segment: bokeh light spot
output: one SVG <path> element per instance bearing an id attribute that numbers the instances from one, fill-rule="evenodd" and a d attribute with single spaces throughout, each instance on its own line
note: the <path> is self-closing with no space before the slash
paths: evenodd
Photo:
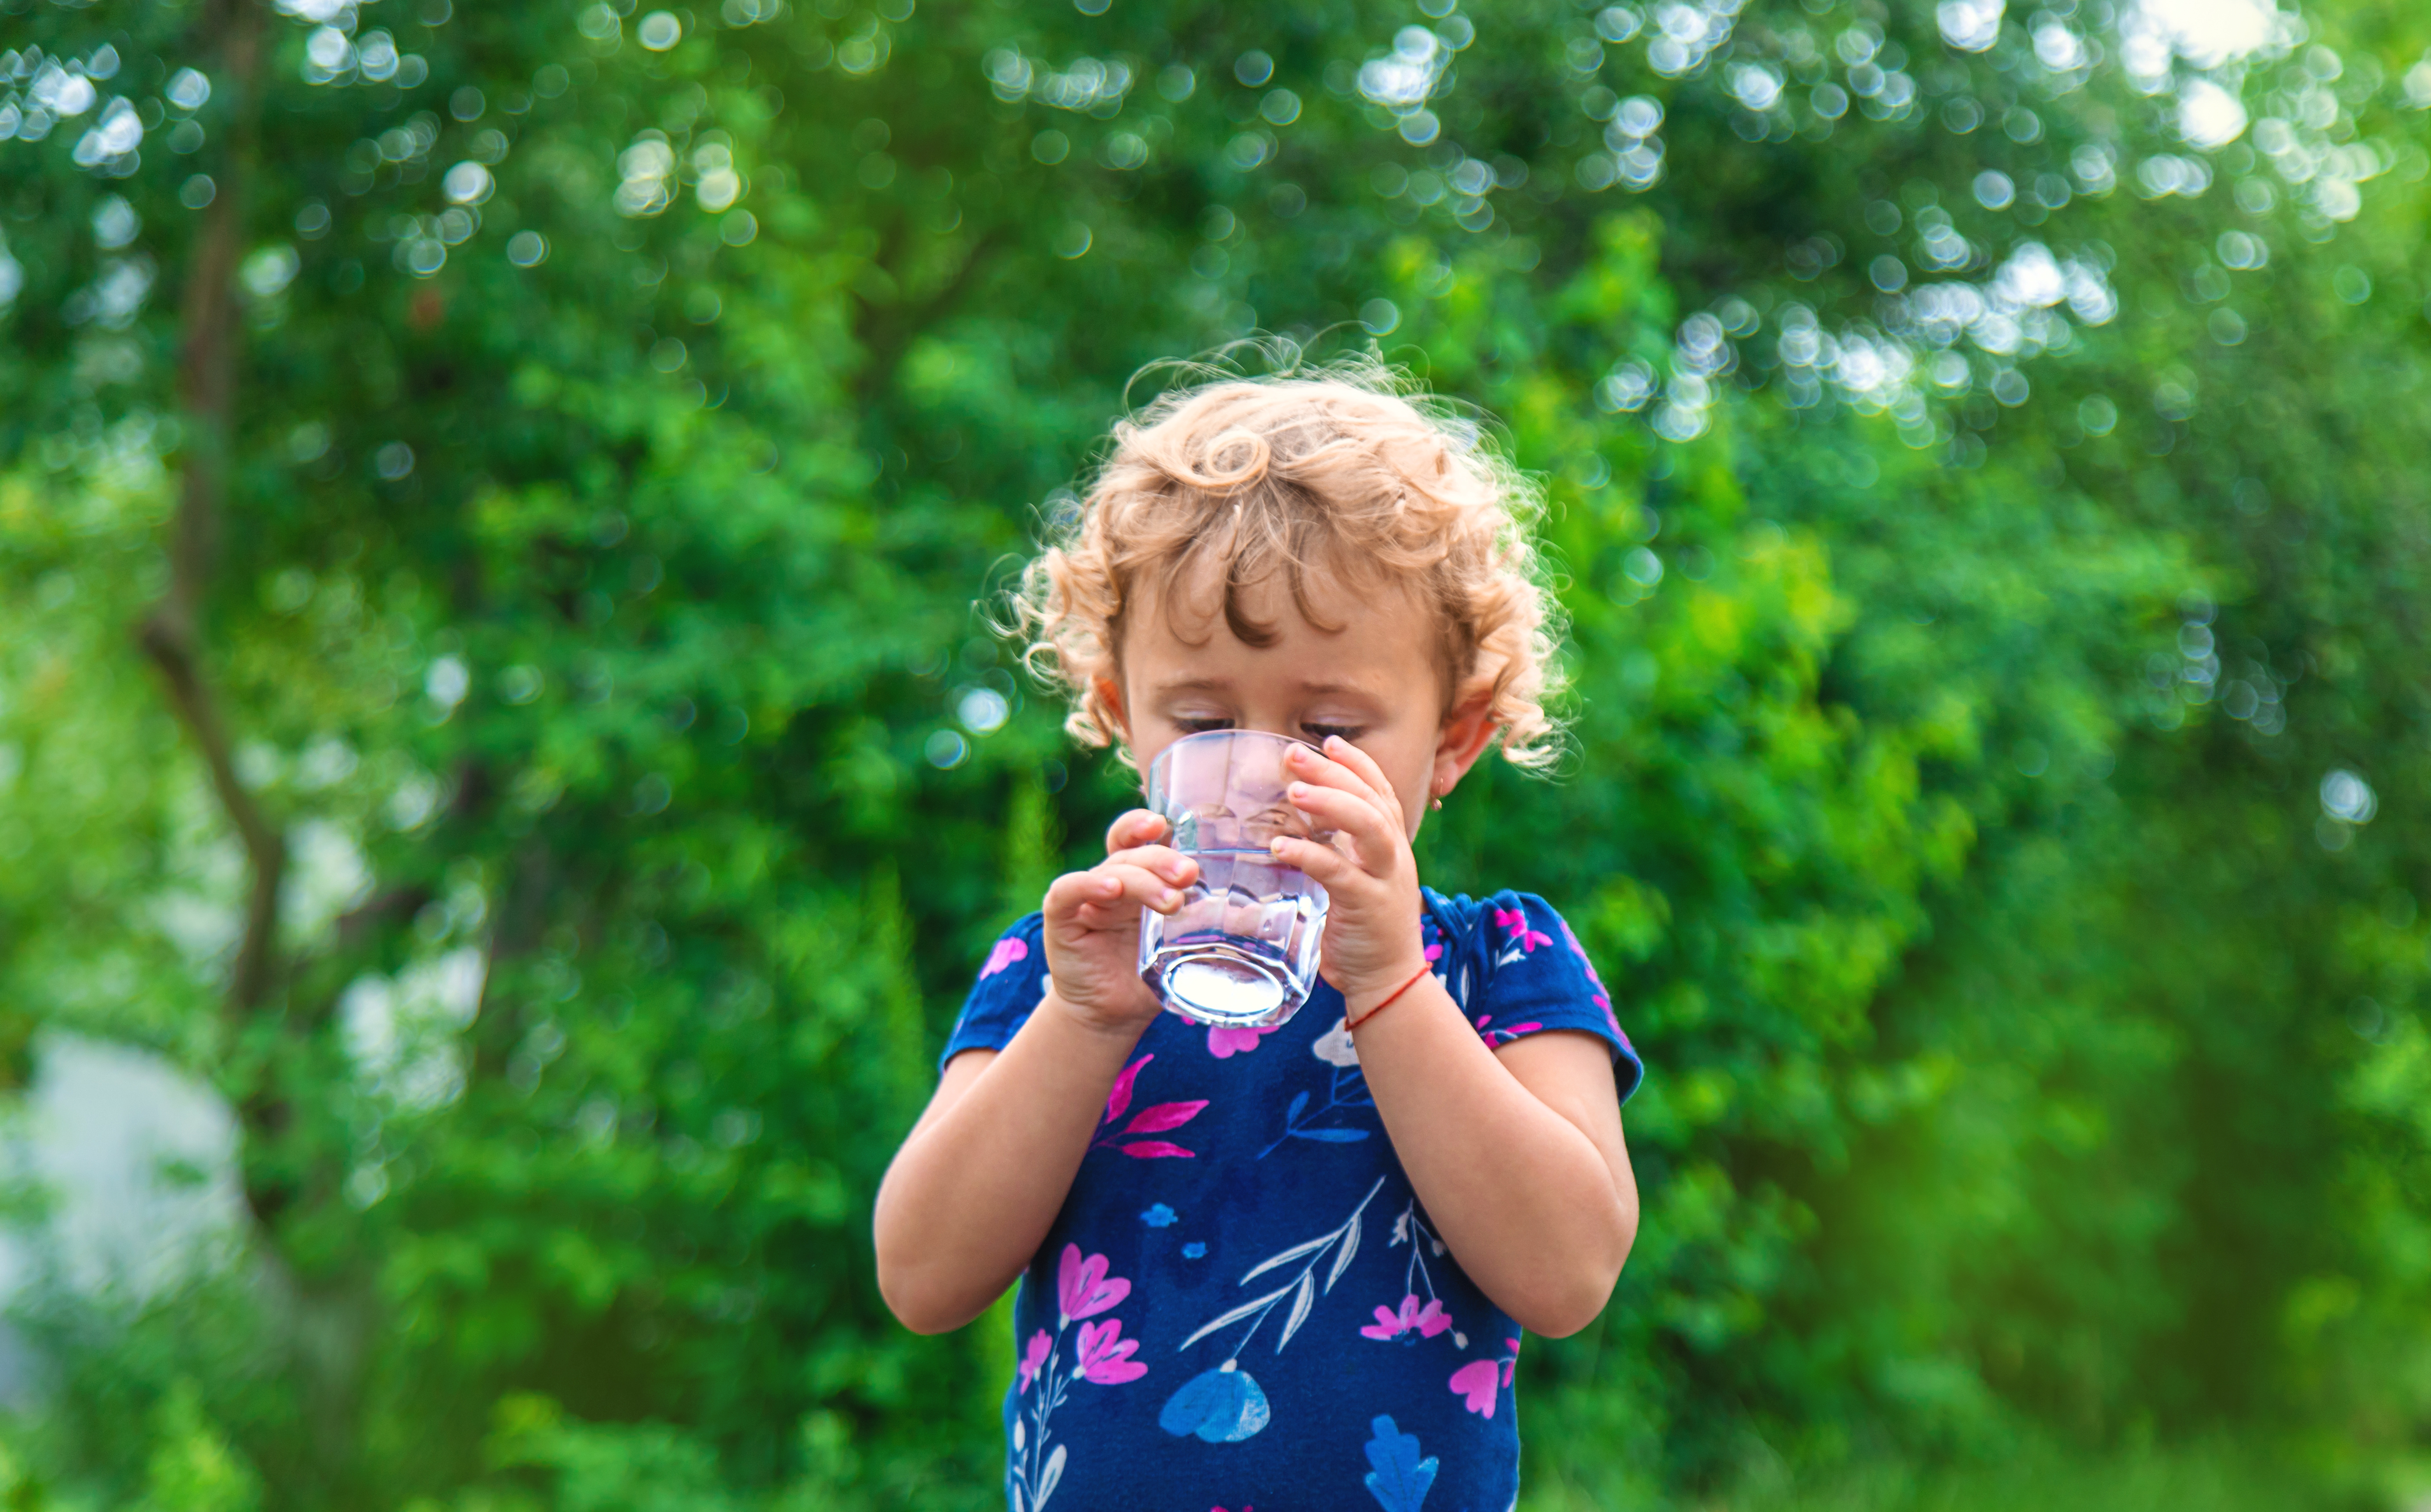
<path id="1" fill-rule="evenodd" d="M 636 28 L 637 38 L 645 48 L 657 52 L 668 51 L 680 41 L 682 36 L 682 23 L 672 13 L 663 9 L 646 13 Z"/>

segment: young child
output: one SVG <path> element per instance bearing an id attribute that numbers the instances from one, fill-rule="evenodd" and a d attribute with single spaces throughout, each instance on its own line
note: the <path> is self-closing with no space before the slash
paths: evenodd
<path id="1" fill-rule="evenodd" d="M 895 1314 L 924 1334 L 967 1324 L 1016 1278 L 1016 1379 L 1004 1403 L 1012 1512 L 1199 1512 L 1205 1508 L 1502 1512 L 1517 1495 L 1518 1442 L 1512 1383 L 1523 1330 L 1568 1336 L 1599 1316 L 1635 1238 L 1638 1207 L 1618 1110 L 1641 1071 L 1597 976 L 1564 922 L 1534 896 L 1447 899 L 1420 885 L 1411 847 L 1423 818 L 1493 743 L 1523 765 L 1550 760 L 1554 731 L 1543 709 L 1551 647 L 1518 479 L 1460 428 L 1430 419 L 1371 364 L 1168 395 L 1125 426 L 1085 504 L 1024 579 L 1032 663 L 1069 687 L 1080 739 L 1118 743 L 1139 767 L 1192 731 L 1244 727 L 1304 739 L 1290 800 L 1333 841 L 1279 840 L 1278 855 L 1329 890 L 1320 984 L 1295 1018 L 1272 1031 L 1207 1029 L 1163 1011 L 1135 968 L 1140 909 L 1173 910 L 1196 863 L 1164 845 L 1165 821 L 1136 809 L 1113 822 L 1101 865 L 1065 876 L 994 946 L 946 1050 L 940 1086 L 890 1168 L 876 1206 L 878 1277 Z"/>

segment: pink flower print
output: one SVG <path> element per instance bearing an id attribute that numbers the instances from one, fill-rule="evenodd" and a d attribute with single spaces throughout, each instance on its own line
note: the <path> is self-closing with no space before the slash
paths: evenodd
<path id="1" fill-rule="evenodd" d="M 1493 1417 L 1501 1378 L 1497 1361 L 1480 1359 L 1464 1366 L 1450 1376 L 1449 1384 L 1450 1390 L 1465 1397 L 1467 1409 L 1489 1419 Z"/>
<path id="2" fill-rule="evenodd" d="M 1271 1028 L 1238 1028 L 1210 1027 L 1207 1041 L 1209 1053 L 1216 1059 L 1227 1059 L 1236 1053 L 1245 1053 L 1256 1050 L 1262 1036 L 1276 1032 Z"/>
<path id="3" fill-rule="evenodd" d="M 1631 1048 L 1628 1037 L 1619 1023 L 1608 995 L 1592 963 L 1568 922 L 1557 918 L 1567 943 L 1578 959 L 1591 984 L 1591 1000 L 1604 1015 L 1609 1028 L 1625 1048 Z"/>
<path id="4" fill-rule="evenodd" d="M 1549 945 L 1552 943 L 1551 935 L 1531 928 L 1523 911 L 1497 909 L 1494 913 L 1494 923 L 1509 932 L 1510 943 L 1518 945 L 1524 953 L 1531 952 L 1539 945 Z"/>
<path id="5" fill-rule="evenodd" d="M 1067 1244 L 1061 1257 L 1058 1277 L 1058 1296 L 1062 1317 L 1066 1322 L 1093 1317 L 1119 1305 L 1132 1290 L 1128 1279 L 1108 1277 L 1109 1262 L 1103 1253 L 1084 1257 L 1077 1245 Z"/>
<path id="6" fill-rule="evenodd" d="M 1489 1047 L 1507 1043 L 1541 1030 L 1543 1026 L 1540 1021 L 1528 1021 L 1501 1028 L 1490 1028 L 1494 1016 L 1486 1015 L 1475 1019 L 1475 1026 Z"/>
<path id="7" fill-rule="evenodd" d="M 1415 1329 L 1421 1337 L 1433 1337 L 1450 1328 L 1451 1320 L 1439 1300 L 1429 1300 L 1422 1305 L 1415 1294 L 1404 1296 L 1397 1310 L 1379 1306 L 1372 1310 L 1378 1322 L 1360 1329 L 1363 1336 L 1380 1340 L 1389 1340 L 1402 1336 Z"/>
<path id="8" fill-rule="evenodd" d="M 1147 1367 L 1129 1358 L 1138 1350 L 1138 1341 L 1120 1338 L 1121 1322 L 1111 1318 L 1101 1324 L 1083 1323 L 1079 1333 L 1078 1351 L 1081 1376 L 1094 1383 L 1106 1386 L 1125 1384 L 1145 1376 Z"/>
<path id="9" fill-rule="evenodd" d="M 1399 1312 L 1381 1305 L 1373 1309 L 1376 1323 L 1362 1327 L 1360 1332 L 1363 1336 L 1381 1341 L 1396 1338 L 1408 1330 L 1415 1316 L 1415 1297 L 1405 1297 Z"/>
<path id="10" fill-rule="evenodd" d="M 1438 942 L 1427 946 L 1423 953 L 1423 959 L 1431 965 L 1439 963 L 1443 953 L 1443 945 Z"/>
<path id="11" fill-rule="evenodd" d="M 1119 1117 L 1129 1108 L 1136 1080 L 1143 1067 L 1155 1057 L 1152 1053 L 1144 1056 L 1125 1067 L 1115 1079 L 1109 1092 L 1103 1122 L 1110 1123 Z"/>
<path id="12" fill-rule="evenodd" d="M 1602 987 L 1602 983 L 1592 963 L 1566 919 L 1557 919 L 1568 947 L 1578 958 L 1589 980 L 1600 991 Z"/>
<path id="13" fill-rule="evenodd" d="M 1154 1056 L 1149 1054 L 1130 1065 L 1118 1075 L 1109 1094 L 1100 1135 L 1090 1148 L 1112 1147 L 1136 1158 L 1195 1158 L 1195 1152 L 1175 1143 L 1160 1140 L 1136 1140 L 1119 1145 L 1116 1141 L 1139 1134 L 1168 1132 L 1187 1123 L 1208 1105 L 1207 1100 L 1158 1103 L 1143 1109 L 1117 1132 L 1110 1127 L 1129 1109 L 1139 1072 Z"/>
<path id="14" fill-rule="evenodd" d="M 1040 1330 L 1029 1340 L 1024 1358 L 1018 1367 L 1019 1391 L 1025 1392 L 1046 1363 L 1052 1350 L 1053 1341 L 1046 1331 Z"/>
<path id="15" fill-rule="evenodd" d="M 1521 1343 L 1517 1337 L 1507 1337 L 1505 1341 L 1513 1352 L 1497 1360 L 1480 1359 L 1464 1366 L 1451 1376 L 1449 1385 L 1450 1390 L 1465 1397 L 1467 1409 L 1490 1419 L 1494 1414 L 1498 1389 L 1511 1386 L 1516 1374 L 1517 1355 Z"/>
<path id="16" fill-rule="evenodd" d="M 1025 942 L 1019 938 L 1006 937 L 997 942 L 980 974 L 982 980 L 1006 969 L 1014 964 L 1027 958 L 1029 950 Z"/>

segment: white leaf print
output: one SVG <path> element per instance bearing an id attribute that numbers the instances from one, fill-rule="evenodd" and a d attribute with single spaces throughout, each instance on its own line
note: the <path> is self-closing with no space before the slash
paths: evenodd
<path id="1" fill-rule="evenodd" d="M 1043 1510 L 1056 1487 L 1065 1469 L 1067 1446 L 1059 1445 L 1049 1456 L 1041 1472 L 1033 1508 Z"/>
<path id="2" fill-rule="evenodd" d="M 1299 1295 L 1295 1308 L 1277 1346 L 1277 1352 L 1304 1320 L 1315 1298 L 1315 1267 L 1329 1247 L 1341 1242 L 1346 1252 L 1337 1256 L 1325 1286 L 1329 1292 L 1358 1246 L 1364 1212 L 1385 1184 L 1386 1178 L 1380 1175 L 1343 1225 L 1268 1258 L 1242 1276 L 1241 1285 L 1263 1273 L 1306 1256 L 1306 1262 L 1299 1275 L 1275 1291 L 1243 1303 L 1202 1326 L 1182 1343 L 1185 1350 L 1212 1332 L 1256 1314 L 1256 1320 L 1234 1347 L 1234 1354 L 1247 1348 L 1277 1301 L 1297 1288 Z"/>
<path id="3" fill-rule="evenodd" d="M 1312 1047 L 1312 1053 L 1320 1060 L 1338 1067 L 1350 1068 L 1359 1066 L 1357 1053 L 1351 1037 L 1347 1029 L 1347 1020 L 1338 1020 L 1335 1026 L 1316 1040 Z"/>
<path id="4" fill-rule="evenodd" d="M 1020 1416 L 1016 1414 L 1012 1441 L 1013 1447 L 1017 1454 L 1026 1448 L 1026 1425 Z"/>
<path id="5" fill-rule="evenodd" d="M 1017 1482 L 1010 1485 L 1011 1502 L 1011 1512 L 1028 1512 L 1020 1486 Z"/>
<path id="6" fill-rule="evenodd" d="M 1280 1352 L 1309 1316 L 1314 1303 L 1316 1293 L 1313 1268 L 1301 1276 L 1298 1285 L 1298 1294 L 1275 1350 Z"/>
<path id="7" fill-rule="evenodd" d="M 1186 1349 L 1210 1333 L 1239 1320 L 1280 1299 L 1293 1288 L 1288 1285 L 1283 1288 L 1240 1305 L 1205 1324 L 1182 1342 L 1182 1349 Z"/>
<path id="8" fill-rule="evenodd" d="M 1348 1223 L 1345 1241 L 1331 1266 L 1325 1284 L 1328 1294 L 1357 1253 L 1361 1242 L 1362 1229 L 1359 1214 L 1355 1213 Z"/>
<path id="9" fill-rule="evenodd" d="M 1266 1259 L 1244 1274 L 1237 1285 L 1245 1285 L 1256 1276 L 1322 1249 L 1338 1237 L 1339 1229 L 1292 1247 Z"/>

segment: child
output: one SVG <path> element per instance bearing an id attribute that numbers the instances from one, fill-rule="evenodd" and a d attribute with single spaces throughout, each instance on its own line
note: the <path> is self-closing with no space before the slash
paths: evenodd
<path id="1" fill-rule="evenodd" d="M 1279 840 L 1278 855 L 1329 890 L 1320 984 L 1295 1018 L 1275 1031 L 1208 1029 L 1164 1012 L 1136 971 L 1139 909 L 1173 910 L 1196 863 L 1164 845 L 1165 821 L 1137 809 L 1113 822 L 1102 865 L 1056 879 L 1042 906 L 996 943 L 946 1050 L 941 1084 L 885 1178 L 875 1218 L 880 1285 L 897 1318 L 921 1333 L 957 1328 L 981 1315 L 1016 1276 L 1016 1379 L 1004 1403 L 1012 1512 L 1199 1512 L 1203 1507 L 1500 1512 L 1517 1498 L 1518 1446 L 1512 1382 L 1523 1328 L 1567 1336 L 1599 1316 L 1635 1237 L 1638 1207 L 1618 1110 L 1641 1070 L 1594 972 L 1564 922 L 1537 898 L 1447 899 L 1420 886 L 1410 847 L 1422 820 L 1498 736 L 1507 760 L 1541 765 L 1555 734 L 1542 708 L 1552 647 L 1517 479 L 1462 429 L 1429 419 L 1370 364 L 1305 377 L 1221 382 L 1165 397 L 1128 425 L 1080 512 L 1024 579 L 1032 661 L 1073 693 L 1072 731 L 1093 745 L 1115 740 L 1141 768 L 1182 734 L 1238 726 L 1305 739 L 1290 800 L 1334 841 Z"/>

